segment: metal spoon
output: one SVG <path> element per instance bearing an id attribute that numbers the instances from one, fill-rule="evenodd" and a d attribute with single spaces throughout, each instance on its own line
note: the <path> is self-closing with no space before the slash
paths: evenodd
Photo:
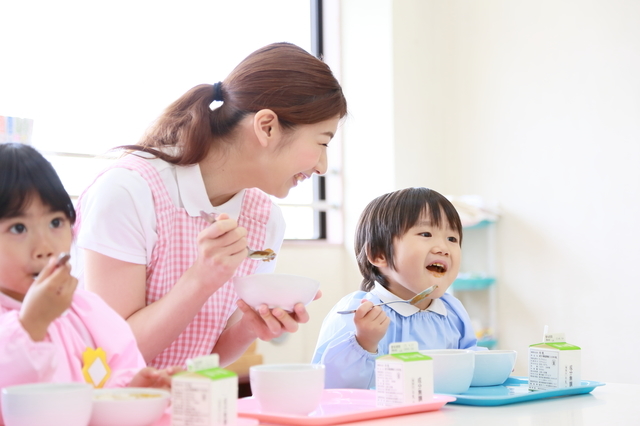
<path id="1" fill-rule="evenodd" d="M 409 300 L 397 300 L 378 304 L 373 306 L 380 306 L 389 304 L 394 303 L 407 303 L 411 305 L 415 305 L 420 302 L 428 295 L 434 291 L 438 286 L 434 285 L 430 287 L 417 294 Z M 337 314 L 348 314 L 355 313 L 357 310 L 348 310 L 344 311 L 337 311 Z"/>
<path id="2" fill-rule="evenodd" d="M 56 267 L 58 267 L 62 266 L 68 262 L 70 258 L 70 254 L 65 252 L 63 252 L 59 254 L 56 264 Z"/>
<path id="3" fill-rule="evenodd" d="M 267 262 L 275 259 L 277 254 L 272 249 L 258 250 L 254 250 L 248 247 L 248 257 L 252 259 L 261 260 Z M 212 213 L 208 213 L 201 210 L 200 212 L 201 218 L 211 224 L 216 223 L 216 215 Z"/>

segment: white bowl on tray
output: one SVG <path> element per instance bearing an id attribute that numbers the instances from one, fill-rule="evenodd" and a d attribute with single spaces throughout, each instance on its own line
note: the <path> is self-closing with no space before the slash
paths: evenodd
<path id="1" fill-rule="evenodd" d="M 474 351 L 461 349 L 440 349 L 438 350 L 421 350 L 419 352 L 432 358 L 433 362 L 433 370 L 434 392 L 438 394 L 458 394 L 466 392 L 469 388 L 473 377 L 475 361 Z"/>
<path id="2" fill-rule="evenodd" d="M 92 402 L 93 386 L 85 383 L 39 383 L 10 386 L 2 389 L 2 409 L 0 414 L 4 419 L 4 425 L 9 426 L 59 425 L 70 426 L 87 426 L 92 412 Z"/>
<path id="3" fill-rule="evenodd" d="M 289 415 L 306 415 L 314 411 L 320 403 L 324 392 L 325 366 L 321 364 L 300 364 L 263 364 L 250 367 L 250 383 L 253 396 L 258 402 L 262 412 L 271 413 L 277 413 Z"/>
<path id="4" fill-rule="evenodd" d="M 516 361 L 517 353 L 515 350 L 489 350 L 485 351 L 475 351 L 475 364 L 473 377 L 471 383 L 472 387 L 494 386 L 501 385 L 507 380 L 513 370 Z"/>
<path id="5" fill-rule="evenodd" d="M 162 417 L 170 402 L 170 392 L 165 390 L 152 388 L 125 387 L 123 388 L 95 389 L 93 396 L 93 409 L 89 426 L 149 426 L 154 424 Z"/>
<path id="6" fill-rule="evenodd" d="M 320 287 L 320 283 L 318 281 L 308 277 L 289 274 L 264 273 L 232 278 L 238 296 L 250 306 L 256 308 L 264 303 L 271 309 L 279 307 L 292 313 L 294 305 L 298 303 L 309 304 L 314 298 Z"/>

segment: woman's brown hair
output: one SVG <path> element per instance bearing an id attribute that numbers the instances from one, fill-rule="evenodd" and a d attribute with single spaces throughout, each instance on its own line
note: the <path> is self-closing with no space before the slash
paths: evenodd
<path id="1" fill-rule="evenodd" d="M 370 202 L 361 215 L 356 228 L 355 242 L 354 246 L 357 262 L 362 276 L 361 289 L 365 291 L 371 291 L 376 281 L 387 289 L 389 282 L 376 266 L 372 265 L 368 259 L 383 256 L 387 261 L 390 268 L 394 269 L 394 239 L 402 236 L 418 223 L 420 219 L 426 215 L 432 224 L 438 227 L 446 224 L 459 234 L 459 242 L 461 246 L 463 230 L 459 215 L 452 203 L 445 197 L 436 191 L 422 187 L 414 187 L 400 190 L 383 195 Z"/>
<path id="2" fill-rule="evenodd" d="M 213 85 L 203 84 L 194 87 L 170 105 L 149 129 L 137 145 L 128 145 L 120 148 L 148 151 L 169 162 L 179 165 L 197 164 L 206 156 L 213 140 L 230 134 L 246 115 L 265 109 L 274 111 L 284 129 L 292 129 L 299 125 L 316 123 L 336 117 L 344 117 L 347 112 L 346 100 L 339 84 L 326 64 L 298 46 L 288 43 L 274 43 L 257 50 L 244 59 L 217 88 Z M 173 146 L 180 148 L 174 154 L 158 152 L 158 148 Z M 221 97 L 223 101 L 219 107 L 211 110 L 210 103 Z"/>

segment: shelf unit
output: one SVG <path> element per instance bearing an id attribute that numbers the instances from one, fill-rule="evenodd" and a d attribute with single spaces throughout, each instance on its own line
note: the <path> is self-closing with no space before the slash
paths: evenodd
<path id="1" fill-rule="evenodd" d="M 496 237 L 495 233 L 497 220 L 483 220 L 477 223 L 464 227 L 462 246 L 462 261 L 459 275 L 450 288 L 450 292 L 461 301 L 470 315 L 478 340 L 478 345 L 492 349 L 496 347 L 498 343 L 497 305 L 496 300 L 497 296 L 496 287 L 497 280 L 495 264 L 496 256 L 495 243 Z"/>

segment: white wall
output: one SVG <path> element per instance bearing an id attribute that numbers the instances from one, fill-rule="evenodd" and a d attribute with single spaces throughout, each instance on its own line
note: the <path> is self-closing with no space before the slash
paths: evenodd
<path id="1" fill-rule="evenodd" d="M 526 375 L 526 346 L 539 341 L 545 324 L 553 331 L 565 331 L 569 341 L 583 348 L 583 379 L 640 383 L 640 370 L 630 369 L 640 348 L 638 341 L 640 282 L 635 266 L 640 259 L 640 18 L 640 2 L 633 0 L 604 1 L 424 0 L 342 0 L 342 80 L 351 114 L 344 128 L 346 247 L 331 249 L 335 270 L 294 255 L 285 247 L 278 269 L 282 272 L 296 269 L 310 275 L 324 275 L 323 288 L 331 289 L 303 333 L 312 344 L 299 350 L 302 357 L 310 357 L 320 320 L 336 298 L 358 286 L 350 246 L 355 221 L 365 203 L 381 193 L 407 186 L 425 185 L 447 194 L 477 194 L 499 202 L 504 214 L 498 226 L 500 347 L 519 351 L 516 374 Z M 281 355 L 268 356 L 266 361 L 277 360 Z"/>

